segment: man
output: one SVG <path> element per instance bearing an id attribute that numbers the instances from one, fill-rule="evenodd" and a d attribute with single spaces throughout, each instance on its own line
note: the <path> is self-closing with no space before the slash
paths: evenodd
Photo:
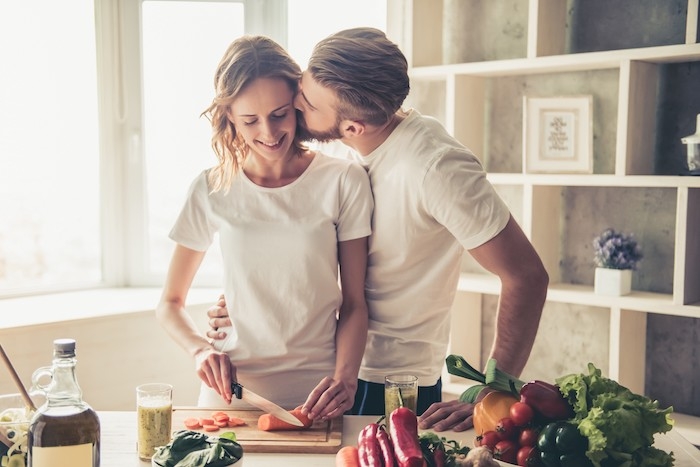
<path id="1" fill-rule="evenodd" d="M 369 310 L 369 331 L 352 414 L 383 414 L 383 380 L 387 374 L 404 372 L 418 375 L 420 427 L 424 429 L 463 431 L 471 427 L 472 405 L 454 401 L 441 403 L 441 373 L 449 340 L 450 310 L 455 295 L 462 252 L 466 248 L 478 263 L 502 280 L 494 343 L 491 353 L 502 370 L 517 376 L 521 373 L 532 349 L 547 291 L 548 276 L 537 253 L 487 179 L 478 159 L 432 118 L 420 115 L 415 109 L 404 112 L 401 108 L 409 90 L 406 58 L 381 30 L 355 27 L 332 35 L 316 44 L 294 105 L 300 110 L 311 138 L 324 142 L 338 139 L 355 152 L 354 156 L 369 172 L 375 203 L 367 269 L 366 293 Z M 212 328 L 208 337 L 222 338 L 215 329 L 228 324 L 224 302 L 209 310 Z"/>

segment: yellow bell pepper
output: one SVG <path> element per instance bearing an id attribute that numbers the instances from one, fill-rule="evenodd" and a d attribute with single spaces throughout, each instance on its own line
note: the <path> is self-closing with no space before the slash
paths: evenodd
<path id="1" fill-rule="evenodd" d="M 510 417 L 510 407 L 519 400 L 516 397 L 509 393 L 501 391 L 494 391 L 489 393 L 479 402 L 475 404 L 473 412 L 473 422 L 476 434 L 481 435 L 486 432 L 495 430 L 498 422 L 503 418 Z"/>

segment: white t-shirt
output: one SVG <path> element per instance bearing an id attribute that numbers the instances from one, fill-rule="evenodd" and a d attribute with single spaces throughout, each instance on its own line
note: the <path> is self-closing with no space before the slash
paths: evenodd
<path id="1" fill-rule="evenodd" d="M 476 247 L 491 239 L 505 227 L 510 215 L 508 208 L 487 180 L 480 162 L 471 152 L 449 135 L 438 121 L 411 110 L 386 141 L 365 158 L 355 154 L 355 158 L 368 169 L 374 197 L 373 232 L 370 239 L 366 292 L 370 315 L 368 342 L 359 377 L 367 381 L 382 383 L 386 374 L 401 372 L 416 374 L 420 386 L 431 386 L 437 382 L 444 364 L 449 337 L 450 311 L 456 291 L 463 250 Z"/>
<path id="2" fill-rule="evenodd" d="M 269 188 L 256 185 L 240 171 L 234 179 L 229 192 L 210 193 L 205 171 L 194 180 L 186 202 L 170 234 L 171 239 L 188 248 L 203 252 L 211 245 L 215 232 L 219 233 L 224 265 L 224 289 L 226 302 L 233 325 L 225 330 L 229 336 L 216 346 L 230 356 L 237 368 L 238 381 L 245 387 L 287 408 L 293 408 L 303 403 L 310 392 L 323 377 L 332 376 L 335 368 L 335 346 L 336 316 L 342 298 L 338 280 L 338 243 L 370 235 L 373 203 L 367 173 L 358 164 L 317 153 L 307 169 L 297 180 L 283 187 Z M 223 400 L 213 391 L 202 384 L 199 406 L 221 406 Z M 234 406 L 246 405 L 234 399 Z"/>

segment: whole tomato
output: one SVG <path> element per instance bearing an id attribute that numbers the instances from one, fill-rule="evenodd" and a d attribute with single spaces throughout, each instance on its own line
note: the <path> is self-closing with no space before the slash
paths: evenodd
<path id="1" fill-rule="evenodd" d="M 530 467 L 539 466 L 539 455 L 537 449 L 533 446 L 524 446 L 518 450 L 516 458 L 518 466 Z"/>
<path id="2" fill-rule="evenodd" d="M 501 439 L 497 432 L 493 431 L 488 431 L 481 435 L 476 438 L 476 446 L 483 446 L 487 448 L 493 453 L 496 445 Z"/>
<path id="3" fill-rule="evenodd" d="M 530 427 L 522 429 L 520 433 L 518 439 L 519 444 L 521 447 L 532 446 L 536 446 L 538 441 L 539 431 L 535 428 Z"/>
<path id="4" fill-rule="evenodd" d="M 493 452 L 494 458 L 507 463 L 515 464 L 517 459 L 518 447 L 515 441 L 510 439 L 506 440 L 502 440 L 497 443 Z"/>
<path id="5" fill-rule="evenodd" d="M 507 417 L 499 420 L 496 426 L 496 431 L 502 440 L 509 439 L 516 439 L 519 433 L 519 430 L 514 422 L 511 418 Z"/>
<path id="6" fill-rule="evenodd" d="M 522 402 L 517 402 L 511 406 L 509 410 L 511 418 L 517 426 L 521 427 L 526 425 L 530 423 L 534 417 L 534 411 L 531 406 L 526 403 Z"/>

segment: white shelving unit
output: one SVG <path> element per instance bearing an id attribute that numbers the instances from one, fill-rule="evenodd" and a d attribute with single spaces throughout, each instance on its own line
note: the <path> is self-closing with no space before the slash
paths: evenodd
<path id="1" fill-rule="evenodd" d="M 505 78 L 567 76 L 572 73 L 609 72 L 617 79 L 617 95 L 609 105 L 617 111 L 617 121 L 606 129 L 612 142 L 609 154 L 595 155 L 606 160 L 595 159 L 594 174 L 532 174 L 488 169 L 490 181 L 497 187 L 513 188 L 518 194 L 516 202 L 506 200 L 540 255 L 550 275 L 548 301 L 609 309 L 609 376 L 639 394 L 645 389 L 646 327 L 648 313 L 700 319 L 700 178 L 655 174 L 655 135 L 657 96 L 661 69 L 664 65 L 700 62 L 700 45 L 698 41 L 698 0 L 687 0 L 685 43 L 680 44 L 565 54 L 567 13 L 567 0 L 529 0 L 526 17 L 527 27 L 523 57 L 463 63 L 443 63 L 444 18 L 452 13 L 443 10 L 456 7 L 455 0 L 389 0 L 389 35 L 401 45 L 409 60 L 412 90 L 409 102 L 423 113 L 437 116 L 452 134 L 478 155 L 488 153 L 489 124 L 487 114 L 490 83 Z M 566 252 L 562 250 L 563 194 L 571 189 L 672 190 L 671 201 L 659 209 L 675 210 L 675 221 L 669 227 L 673 232 L 667 250 L 672 252 L 672 291 L 668 293 L 637 291 L 622 297 L 605 297 L 594 294 L 592 284 L 573 284 L 567 280 L 560 264 Z M 451 350 L 474 362 L 481 362 L 481 328 L 473 325 L 482 321 L 482 295 L 497 295 L 501 287 L 498 279 L 485 273 L 462 273 L 452 326 L 460 332 L 453 335 Z M 700 445 L 700 418 L 681 415 L 677 423 L 682 431 L 694 426 L 690 439 Z M 522 153 L 517 153 L 510 165 L 522 165 Z M 448 389 L 458 383 L 448 377 L 445 385 Z M 522 112 L 521 103 L 514 103 L 513 112 Z M 464 387 L 458 384 L 454 390 L 457 394 Z"/>

